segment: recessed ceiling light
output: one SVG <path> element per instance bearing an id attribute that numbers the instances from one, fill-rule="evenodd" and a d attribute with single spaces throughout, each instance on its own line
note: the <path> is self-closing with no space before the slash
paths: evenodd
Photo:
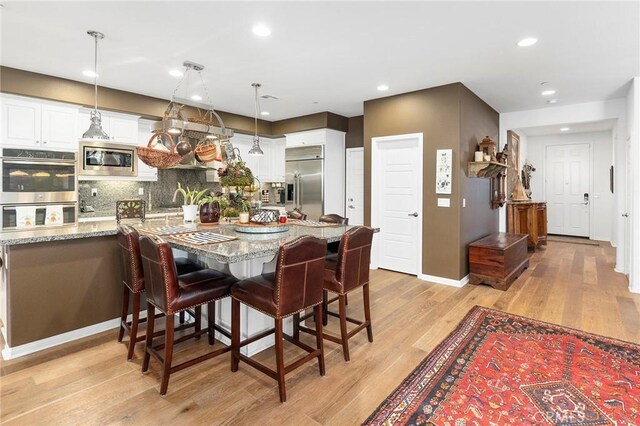
<path id="1" fill-rule="evenodd" d="M 531 46 L 537 43 L 538 40 L 536 38 L 528 37 L 529 38 L 525 38 L 519 41 L 517 44 L 520 47 L 526 47 Z"/>
<path id="2" fill-rule="evenodd" d="M 95 71 L 90 70 L 86 70 L 81 73 L 87 77 L 94 78 L 100 76 L 94 72 Z"/>
<path id="3" fill-rule="evenodd" d="M 382 85 L 378 85 L 377 88 L 378 91 L 387 91 L 389 88 L 389 86 L 385 84 L 380 84 Z"/>
<path id="4" fill-rule="evenodd" d="M 175 69 L 173 69 L 169 71 L 169 75 L 179 78 L 183 76 L 183 72 L 179 70 Z"/>
<path id="5" fill-rule="evenodd" d="M 269 116 L 271 114 L 267 111 L 263 111 L 262 110 L 261 115 L 265 116 Z"/>
<path id="6" fill-rule="evenodd" d="M 554 94 L 557 92 L 554 90 L 546 90 L 541 92 L 541 95 L 545 96 L 549 96 Z"/>
<path id="7" fill-rule="evenodd" d="M 564 128 L 560 128 L 561 133 L 562 132 L 566 132 L 570 130 L 570 128 L 568 127 L 562 127 Z"/>
<path id="8" fill-rule="evenodd" d="M 202 100 L 202 96 L 198 95 L 199 94 L 195 94 L 191 96 L 191 99 L 195 101 L 200 101 Z"/>
<path id="9" fill-rule="evenodd" d="M 266 25 L 262 24 L 255 24 L 257 25 L 253 26 L 252 31 L 256 36 L 262 37 L 266 37 L 270 35 L 271 34 L 271 30 Z"/>
<path id="10" fill-rule="evenodd" d="M 552 100 L 548 100 L 547 103 L 550 104 L 555 104 L 559 101 L 556 99 L 550 99 Z"/>

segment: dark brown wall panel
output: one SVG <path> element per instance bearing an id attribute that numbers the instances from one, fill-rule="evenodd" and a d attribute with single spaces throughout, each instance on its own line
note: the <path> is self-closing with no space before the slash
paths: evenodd
<path id="1" fill-rule="evenodd" d="M 460 222 L 460 253 L 459 276 L 464 277 L 469 273 L 468 262 L 468 244 L 498 230 L 498 210 L 490 209 L 490 180 L 482 178 L 467 178 L 467 162 L 472 161 L 479 142 L 486 136 L 490 136 L 494 141 L 498 142 L 499 124 L 499 114 L 492 108 L 476 95 L 463 85 L 461 85 L 460 120 L 460 147 L 458 180 L 460 184 L 460 205 L 462 205 L 462 198 L 466 198 L 466 207 L 461 209 Z"/>
<path id="2" fill-rule="evenodd" d="M 454 179 L 451 196 L 439 195 L 451 199 L 451 208 L 438 208 L 435 190 L 435 165 L 437 149 L 453 149 L 453 175 L 458 177 L 459 140 L 459 83 L 368 101 L 364 105 L 365 191 L 364 207 L 365 211 L 365 223 L 370 224 L 371 216 L 371 139 L 375 137 L 415 133 L 423 133 L 423 216 L 422 220 L 423 234 L 422 273 L 459 280 L 459 237 L 458 232 L 459 202 L 458 179 Z"/>
<path id="3" fill-rule="evenodd" d="M 13 347 L 102 322 L 118 318 L 120 314 L 123 287 L 122 283 L 120 257 L 116 236 L 101 237 L 9 246 L 9 254 L 10 264 L 7 296 L 8 302 L 8 344 Z"/>
<path id="4" fill-rule="evenodd" d="M 345 137 L 345 144 L 346 148 L 356 148 L 364 146 L 364 116 L 356 116 L 348 119 L 348 131 Z"/>

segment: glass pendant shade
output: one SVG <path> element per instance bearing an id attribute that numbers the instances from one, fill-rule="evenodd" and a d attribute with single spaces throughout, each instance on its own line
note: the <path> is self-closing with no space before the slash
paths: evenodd
<path id="1" fill-rule="evenodd" d="M 83 134 L 82 138 L 87 139 L 110 140 L 110 138 L 106 132 L 102 129 L 101 122 L 101 114 L 97 111 L 93 110 L 91 113 L 90 119 L 91 121 L 89 129 Z"/>
<path id="2" fill-rule="evenodd" d="M 259 137 L 255 136 L 257 137 L 254 137 L 252 146 L 248 153 L 249 155 L 260 156 L 264 154 L 263 150 L 261 149 L 259 141 Z"/>

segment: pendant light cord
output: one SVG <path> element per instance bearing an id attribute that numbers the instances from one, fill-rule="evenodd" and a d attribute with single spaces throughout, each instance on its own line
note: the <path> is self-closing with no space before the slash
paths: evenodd
<path id="1" fill-rule="evenodd" d="M 94 111 L 97 115 L 98 97 L 97 81 L 98 75 L 97 71 L 98 57 L 98 36 L 99 35 L 95 34 L 93 35 L 95 44 L 94 45 Z"/>

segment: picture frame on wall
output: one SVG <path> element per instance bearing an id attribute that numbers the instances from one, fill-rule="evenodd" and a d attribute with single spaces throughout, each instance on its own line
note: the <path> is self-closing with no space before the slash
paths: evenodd
<path id="1" fill-rule="evenodd" d="M 438 149 L 436 152 L 436 194 L 451 194 L 452 190 L 452 149 Z"/>

